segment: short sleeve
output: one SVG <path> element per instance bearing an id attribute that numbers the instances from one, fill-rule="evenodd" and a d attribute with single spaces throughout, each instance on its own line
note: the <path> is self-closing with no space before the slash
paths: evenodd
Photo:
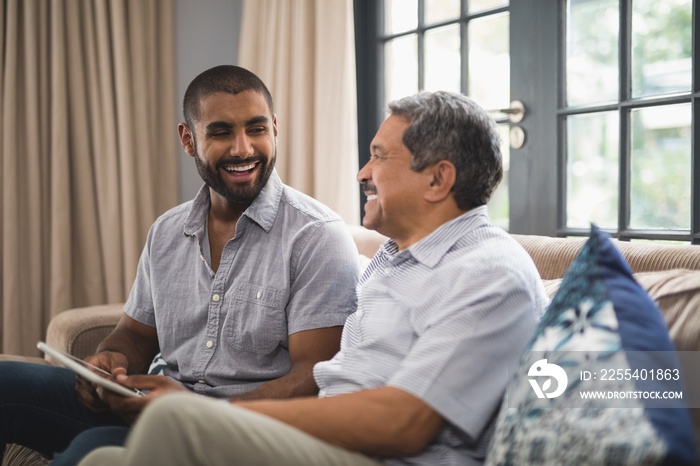
<path id="1" fill-rule="evenodd" d="M 427 403 L 449 422 L 475 440 L 496 413 L 507 384 L 509 367 L 515 364 L 536 324 L 535 306 L 528 291 L 514 275 L 504 272 L 500 275 L 490 274 L 472 278 L 480 282 L 480 286 L 470 286 L 467 291 L 455 288 L 451 295 L 444 295 L 442 301 L 434 303 L 435 319 L 428 325 L 388 384 L 412 394 Z"/>
<path id="2" fill-rule="evenodd" d="M 294 251 L 290 297 L 287 307 L 288 333 L 291 334 L 305 330 L 343 325 L 348 316 L 355 310 L 356 304 L 355 288 L 357 283 L 360 267 L 357 249 L 347 228 L 341 220 L 319 222 L 307 233 L 303 243 Z"/>
<path id="3" fill-rule="evenodd" d="M 131 289 L 129 296 L 124 308 L 127 315 L 145 325 L 155 327 L 156 325 L 152 292 L 151 272 L 150 255 L 149 250 L 152 238 L 154 227 L 152 226 L 148 234 L 147 240 L 139 260 L 136 277 Z"/>

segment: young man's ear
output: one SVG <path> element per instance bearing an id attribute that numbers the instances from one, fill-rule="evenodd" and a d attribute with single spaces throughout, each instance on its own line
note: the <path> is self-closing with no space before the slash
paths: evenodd
<path id="1" fill-rule="evenodd" d="M 192 131 L 186 123 L 182 122 L 178 126 L 178 132 L 181 144 L 183 148 L 187 154 L 193 157 L 195 156 L 195 152 L 194 137 Z"/>
<path id="2" fill-rule="evenodd" d="M 446 160 L 441 160 L 427 170 L 430 170 L 429 187 L 426 194 L 426 200 L 430 202 L 441 202 L 449 196 L 456 181 L 456 167 L 450 162 Z"/>

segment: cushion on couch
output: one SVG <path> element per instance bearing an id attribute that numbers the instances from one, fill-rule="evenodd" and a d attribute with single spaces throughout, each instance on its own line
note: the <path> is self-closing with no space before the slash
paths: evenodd
<path id="1" fill-rule="evenodd" d="M 49 459 L 44 457 L 37 452 L 28 448 L 15 444 L 7 444 L 4 458 L 2 458 L 0 462 L 2 466 L 42 466 L 47 465 L 51 462 Z"/>
<path id="2" fill-rule="evenodd" d="M 632 276 L 646 291 L 661 310 L 672 340 L 677 351 L 696 351 L 700 346 L 700 320 L 696 315 L 700 305 L 700 270 L 673 269 L 665 271 L 636 273 Z M 547 295 L 551 298 L 555 295 L 561 284 L 562 279 L 542 280 Z"/>
<path id="3" fill-rule="evenodd" d="M 649 272 L 634 274 L 635 278 L 662 310 L 671 337 L 678 351 L 696 351 L 700 346 L 700 319 L 697 318 L 700 307 L 700 271 L 678 269 L 669 271 L 655 272 Z"/>
<path id="4" fill-rule="evenodd" d="M 512 375 L 498 420 L 493 444 L 487 461 L 489 465 L 580 464 L 598 465 L 679 464 L 696 464 L 696 452 L 689 413 L 682 400 L 650 400 L 631 394 L 682 390 L 682 380 L 653 380 L 638 375 L 644 370 L 667 369 L 676 375 L 679 363 L 660 312 L 650 297 L 635 280 L 627 263 L 604 233 L 592 226 L 590 236 L 568 270 Z M 627 394 L 621 399 L 585 399 L 580 393 L 587 388 L 604 389 L 606 393 Z M 608 378 L 609 368 L 625 376 Z M 550 293 L 557 283 L 548 284 Z"/>
<path id="5" fill-rule="evenodd" d="M 700 319 L 698 319 L 698 309 L 700 309 L 700 270 L 673 269 L 664 271 L 635 273 L 634 277 L 655 302 L 661 311 L 670 335 L 677 351 L 683 351 L 694 360 L 697 359 L 697 350 L 700 346 Z M 700 408 L 692 407 L 690 411 L 694 429 L 696 445 L 700 446 Z M 546 293 L 550 298 L 554 296 L 563 279 L 543 280 Z M 696 379 L 686 378 L 686 391 L 693 393 L 700 393 L 700 382 Z M 698 366 L 696 361 L 691 367 Z M 689 387 L 689 383 L 693 383 L 693 387 Z"/>

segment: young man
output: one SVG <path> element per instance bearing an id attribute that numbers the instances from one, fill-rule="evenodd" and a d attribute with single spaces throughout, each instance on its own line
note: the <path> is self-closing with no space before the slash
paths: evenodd
<path id="1" fill-rule="evenodd" d="M 129 425 L 151 401 L 170 391 L 188 391 L 216 398 L 235 400 L 315 395 L 318 389 L 311 374 L 314 363 L 331 358 L 338 350 L 342 325 L 353 310 L 358 271 L 358 253 L 342 219 L 318 202 L 284 185 L 275 171 L 277 127 L 270 92 L 255 74 L 236 66 L 219 66 L 203 72 L 189 85 L 184 100 L 185 121 L 177 127 L 184 150 L 192 157 L 205 184 L 194 199 L 165 213 L 152 225 L 139 265 L 137 276 L 120 322 L 87 361 L 114 374 L 144 374 L 158 350 L 166 362 L 165 376 L 144 376 L 138 381 L 147 396 L 130 398 L 102 390 L 79 378 L 76 389 L 74 372 L 59 367 L 0 362 L 0 449 L 12 442 L 28 446 L 49 457 L 65 449 L 78 434 L 85 432 L 65 455 L 58 455 L 54 464 L 73 464 L 96 445 L 121 443 Z M 86 430 L 96 426 L 118 426 L 99 430 Z"/>
<path id="2" fill-rule="evenodd" d="M 389 117 L 384 121 L 371 144 L 371 159 L 357 176 L 367 196 L 364 225 L 392 238 L 377 253 L 358 283 L 358 310 L 346 321 L 340 351 L 332 360 L 318 363 L 313 371 L 321 396 L 284 400 L 224 403 L 190 395 L 167 395 L 145 410 L 125 446 L 100 449 L 87 456 L 80 466 L 161 464 L 178 465 L 218 465 L 277 464 L 305 466 L 403 464 L 473 465 L 483 463 L 507 382 L 509 364 L 516 362 L 548 301 L 535 266 L 526 252 L 504 231 L 488 223 L 485 204 L 502 177 L 501 155 L 494 123 L 482 109 L 461 94 L 423 93 L 391 103 Z M 140 376 L 121 378 L 127 386 L 140 386 Z"/>

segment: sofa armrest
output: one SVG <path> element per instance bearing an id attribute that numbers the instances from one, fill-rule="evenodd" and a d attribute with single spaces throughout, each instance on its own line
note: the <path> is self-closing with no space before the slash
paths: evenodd
<path id="1" fill-rule="evenodd" d="M 123 313 L 123 303 L 116 304 L 98 305 L 72 309 L 61 312 L 52 318 L 49 324 L 47 332 L 47 344 L 82 359 L 94 353 L 99 343 L 113 330 Z M 46 359 L 51 361 L 50 356 Z"/>
<path id="2" fill-rule="evenodd" d="M 61 312 L 51 319 L 47 332 L 47 344 L 82 359 L 94 353 L 98 345 L 115 327 L 123 312 L 123 303 L 118 304 L 98 305 L 72 309 Z M 16 465 L 26 465 L 41 466 L 49 464 L 49 460 L 31 449 L 15 444 L 7 444 L 4 458 L 0 458 L 1 466 Z M 29 362 L 54 362 L 48 355 L 45 359 L 0 355 L 0 360 L 19 360 Z"/>

